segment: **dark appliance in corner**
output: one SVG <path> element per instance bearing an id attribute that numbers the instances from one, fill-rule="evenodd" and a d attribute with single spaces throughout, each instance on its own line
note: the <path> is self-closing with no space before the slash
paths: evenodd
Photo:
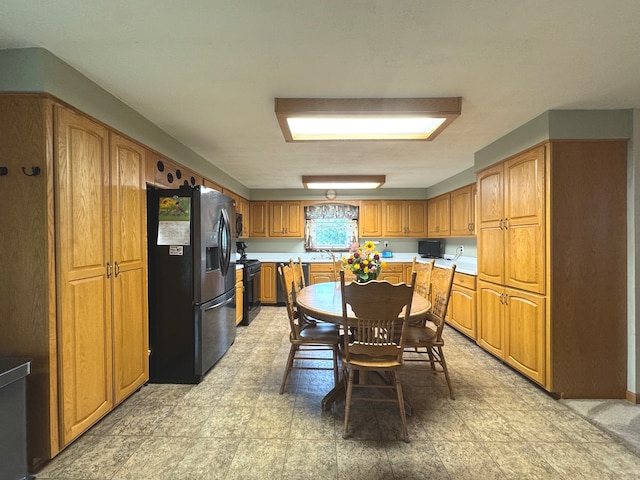
<path id="1" fill-rule="evenodd" d="M 235 339 L 235 272 L 236 254 L 234 238 L 236 216 L 234 201 L 216 190 L 201 186 L 168 190 L 148 188 L 147 193 L 148 226 L 150 379 L 150 383 L 199 383 L 207 372 L 226 352 Z"/>
<path id="2" fill-rule="evenodd" d="M 243 265 L 243 284 L 244 288 L 243 307 L 243 318 L 240 325 L 246 326 L 250 324 L 260 312 L 261 308 L 260 292 L 261 272 L 261 264 L 260 260 L 247 258 L 246 252 L 247 242 L 236 242 L 237 251 L 241 255 L 238 263 Z"/>

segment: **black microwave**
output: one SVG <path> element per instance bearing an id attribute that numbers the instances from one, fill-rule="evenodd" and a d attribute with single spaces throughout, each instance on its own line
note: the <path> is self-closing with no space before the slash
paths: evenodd
<path id="1" fill-rule="evenodd" d="M 418 241 L 418 252 L 421 257 L 426 258 L 442 258 L 441 247 L 441 242 L 438 240 L 426 240 L 424 241 Z"/>

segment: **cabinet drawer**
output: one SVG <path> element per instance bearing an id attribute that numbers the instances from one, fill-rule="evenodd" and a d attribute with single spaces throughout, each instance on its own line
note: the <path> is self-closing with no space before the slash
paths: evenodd
<path id="1" fill-rule="evenodd" d="M 333 268 L 332 264 L 328 263 L 309 263 L 309 272 L 328 272 L 333 273 Z"/>
<path id="2" fill-rule="evenodd" d="M 389 272 L 398 273 L 403 273 L 403 263 L 397 262 L 393 262 L 395 263 L 387 263 L 385 267 L 382 270 L 383 273 L 391 273 Z"/>
<path id="3" fill-rule="evenodd" d="M 461 273 L 456 272 L 454 275 L 453 283 L 456 285 L 468 288 L 468 289 L 475 290 L 476 288 L 476 277 L 472 275 Z"/>

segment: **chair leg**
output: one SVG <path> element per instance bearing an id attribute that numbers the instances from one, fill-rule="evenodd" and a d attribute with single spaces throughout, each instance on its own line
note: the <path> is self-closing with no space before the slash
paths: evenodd
<path id="1" fill-rule="evenodd" d="M 441 347 L 437 347 L 439 358 L 440 356 L 440 362 L 442 366 L 444 372 L 445 378 L 447 382 L 451 399 L 454 400 L 455 398 L 452 387 L 452 385 L 448 371 L 448 370 L 443 352 Z"/>
<path id="2" fill-rule="evenodd" d="M 338 385 L 339 380 L 338 361 L 338 354 L 339 354 L 337 345 L 332 346 L 333 353 L 333 357 L 334 379 L 334 386 L 337 387 Z"/>
<path id="3" fill-rule="evenodd" d="M 431 367 L 435 374 L 436 369 L 435 365 L 435 361 L 431 347 L 426 347 L 426 352 L 428 355 L 430 361 Z"/>
<path id="4" fill-rule="evenodd" d="M 298 346 L 292 343 L 288 357 L 284 374 L 280 390 L 280 395 L 284 393 L 286 382 L 289 374 L 292 368 L 294 358 L 297 350 L 298 350 Z"/>
<path id="5" fill-rule="evenodd" d="M 398 377 L 395 371 L 391 371 L 392 378 L 395 383 L 399 408 L 401 418 L 403 439 L 406 443 L 410 442 L 406 420 L 406 416 L 402 386 Z"/>
<path id="6" fill-rule="evenodd" d="M 350 412 L 352 396 L 353 385 L 354 373 L 354 369 L 350 367 L 349 371 L 345 404 L 345 414 L 344 423 L 343 438 L 346 439 L 350 436 L 348 428 Z"/>

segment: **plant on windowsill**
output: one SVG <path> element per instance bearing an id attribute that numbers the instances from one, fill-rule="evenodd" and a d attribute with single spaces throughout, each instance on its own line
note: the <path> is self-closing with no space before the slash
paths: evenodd
<path id="1" fill-rule="evenodd" d="M 386 262 L 382 261 L 379 253 L 375 248 L 375 244 L 370 241 L 365 243 L 361 248 L 357 243 L 351 248 L 349 257 L 342 257 L 343 269 L 351 271 L 354 275 L 356 282 L 361 283 L 377 279 L 382 269 L 386 266 Z"/>

